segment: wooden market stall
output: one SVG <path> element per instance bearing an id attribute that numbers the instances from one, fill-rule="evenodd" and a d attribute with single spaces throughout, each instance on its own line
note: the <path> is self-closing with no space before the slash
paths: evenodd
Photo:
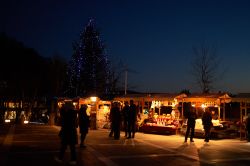
<path id="1" fill-rule="evenodd" d="M 246 139 L 246 134 L 245 121 L 247 117 L 250 112 L 250 93 L 240 93 L 238 94 L 234 97 L 232 98 L 232 102 L 236 102 L 239 103 L 240 109 L 239 107 L 240 113 L 240 139 Z"/>
<path id="2" fill-rule="evenodd" d="M 134 102 L 137 106 L 139 114 L 140 114 L 139 117 L 138 122 L 139 130 L 144 132 L 159 133 L 176 133 L 180 126 L 181 117 L 181 113 L 180 108 L 179 101 L 182 101 L 182 98 L 187 96 L 184 94 L 180 94 L 160 93 L 153 93 L 149 94 L 131 94 L 123 96 L 117 97 L 113 100 L 119 101 L 123 103 L 130 100 L 134 100 Z"/>
<path id="3" fill-rule="evenodd" d="M 213 111 L 214 111 L 215 120 L 216 119 L 223 120 L 227 119 L 225 117 L 226 110 L 225 109 L 225 104 L 231 102 L 232 99 L 231 98 L 227 93 L 206 93 L 208 94 L 194 93 L 196 94 L 191 94 L 184 98 L 183 99 L 183 103 L 190 103 L 192 107 L 196 108 L 199 117 L 203 113 L 205 109 L 209 109 Z"/>
<path id="4" fill-rule="evenodd" d="M 111 101 L 105 101 L 100 99 L 100 98 L 93 96 L 94 97 L 79 98 L 81 97 L 75 98 L 71 98 L 73 99 L 67 98 L 62 98 L 58 99 L 58 107 L 60 108 L 64 101 L 72 101 L 75 108 L 75 109 L 79 110 L 82 104 L 86 104 L 88 106 L 87 111 L 87 113 L 90 117 L 90 128 L 93 129 L 105 128 L 105 127 L 109 122 L 108 117 L 110 110 L 111 105 Z"/>
<path id="5" fill-rule="evenodd" d="M 204 133 L 204 131 L 202 123 L 202 119 L 201 119 L 203 114 L 207 109 L 211 111 L 212 115 L 212 120 L 213 126 L 211 132 L 213 136 L 213 137 L 222 138 L 229 138 L 236 137 L 237 135 L 238 130 L 235 124 L 228 119 L 226 119 L 226 113 L 231 110 L 226 110 L 226 104 L 230 104 L 232 101 L 232 97 L 231 97 L 226 93 L 210 93 L 206 94 L 191 94 L 189 95 L 185 98 L 183 98 L 184 106 L 185 104 L 190 107 L 189 109 L 185 109 L 185 111 L 189 111 L 191 107 L 195 109 L 198 116 L 196 120 L 195 128 L 195 132 L 198 137 L 198 135 L 202 136 Z M 181 132 L 183 134 L 185 134 L 186 130 L 186 121 L 185 121 L 182 127 Z"/>

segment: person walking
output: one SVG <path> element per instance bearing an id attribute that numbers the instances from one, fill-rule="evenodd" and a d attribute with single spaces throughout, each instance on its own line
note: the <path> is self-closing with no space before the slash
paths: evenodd
<path id="1" fill-rule="evenodd" d="M 209 109 L 206 109 L 202 116 L 202 123 L 205 133 L 205 140 L 203 141 L 208 142 L 209 142 L 210 139 L 211 129 L 213 125 L 212 122 L 212 115 Z"/>
<path id="2" fill-rule="evenodd" d="M 81 148 L 85 148 L 86 147 L 85 144 L 85 139 L 88 133 L 89 129 L 90 122 L 89 117 L 87 114 L 87 110 L 88 106 L 85 104 L 83 104 L 79 110 L 78 118 L 79 126 L 79 130 L 81 135 L 80 136 L 80 146 Z"/>
<path id="3" fill-rule="evenodd" d="M 118 140 L 120 137 L 120 133 L 121 117 L 120 106 L 118 102 L 114 102 L 111 109 L 111 116 L 112 120 L 111 118 L 112 129 L 111 129 L 114 133 L 114 139 Z"/>
<path id="4" fill-rule="evenodd" d="M 61 121 L 61 129 L 59 133 L 59 134 L 61 141 L 61 145 L 58 157 L 55 157 L 55 160 L 60 163 L 63 162 L 64 155 L 67 148 L 69 145 L 70 149 L 71 159 L 69 163 L 71 165 L 75 165 L 77 160 L 75 145 L 77 144 L 78 137 L 77 136 L 77 114 L 76 110 L 75 110 L 72 102 L 68 101 L 62 106 L 62 107 L 60 111 Z"/>
<path id="5" fill-rule="evenodd" d="M 133 138 L 135 137 L 135 133 L 137 118 L 137 110 L 136 105 L 135 105 L 133 100 L 130 100 L 130 103 L 128 117 L 128 137 L 127 137 L 128 139 Z"/>
<path id="6" fill-rule="evenodd" d="M 125 137 L 129 136 L 128 135 L 128 121 L 129 107 L 129 103 L 127 101 L 123 104 L 125 104 L 123 108 L 122 109 L 122 114 L 123 128 L 125 133 Z"/>
<path id="7" fill-rule="evenodd" d="M 194 108 L 191 108 L 191 109 L 188 115 L 187 122 L 187 128 L 185 136 L 185 138 L 184 142 L 187 142 L 187 140 L 191 129 L 190 139 L 190 142 L 194 142 L 193 137 L 194 139 L 195 124 L 196 121 L 195 120 L 197 119 L 197 115 Z"/>

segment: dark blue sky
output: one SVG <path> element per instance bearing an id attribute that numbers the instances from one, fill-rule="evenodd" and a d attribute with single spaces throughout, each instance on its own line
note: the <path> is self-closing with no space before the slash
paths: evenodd
<path id="1" fill-rule="evenodd" d="M 75 40 L 79 40 L 79 35 L 86 24 L 89 18 L 94 18 L 99 29 L 103 40 L 107 47 L 107 54 L 112 61 L 117 61 L 121 60 L 136 72 L 128 74 L 128 81 L 130 85 L 136 86 L 138 90 L 149 92 L 179 92 L 183 89 L 198 90 L 192 82 L 189 71 L 190 67 L 190 62 L 193 56 L 192 47 L 200 45 L 204 41 L 209 44 L 213 45 L 217 45 L 217 53 L 222 59 L 222 68 L 226 69 L 225 75 L 218 82 L 215 87 L 214 91 L 228 91 L 233 93 L 244 92 L 250 92 L 250 2 L 247 0 L 199 0 L 195 1 L 191 0 L 127 0 L 123 1 L 113 0 L 66 0 L 28 0 L 20 1 L 6 0 L 6 2 L 1 1 L 1 31 L 5 32 L 9 35 L 24 43 L 26 46 L 35 48 L 42 56 L 50 56 L 54 54 L 58 54 L 70 60 L 72 50 L 71 43 Z"/>

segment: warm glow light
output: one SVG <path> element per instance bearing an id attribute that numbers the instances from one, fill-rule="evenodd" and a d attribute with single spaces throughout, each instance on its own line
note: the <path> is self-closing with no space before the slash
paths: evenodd
<path id="1" fill-rule="evenodd" d="M 92 102 L 96 102 L 97 98 L 98 97 L 90 97 L 90 99 Z"/>
<path id="2" fill-rule="evenodd" d="M 58 102 L 58 107 L 61 108 L 63 104 L 63 102 Z"/>
<path id="3" fill-rule="evenodd" d="M 87 115 L 90 116 L 91 108 L 91 106 L 89 104 L 88 107 L 86 111 Z"/>
<path id="4" fill-rule="evenodd" d="M 30 122 L 28 120 L 24 120 L 24 124 L 28 124 Z"/>
<path id="5" fill-rule="evenodd" d="M 6 124 L 7 123 L 10 123 L 10 119 L 5 119 Z"/>
<path id="6" fill-rule="evenodd" d="M 177 99 L 174 99 L 174 101 L 172 105 L 172 107 L 175 107 L 178 103 Z"/>
<path id="7" fill-rule="evenodd" d="M 108 106 L 104 106 L 103 108 L 103 112 L 106 113 L 108 113 L 110 111 Z"/>
<path id="8" fill-rule="evenodd" d="M 206 105 L 204 104 L 201 105 L 202 108 L 206 108 Z"/>
<path id="9" fill-rule="evenodd" d="M 195 104 L 192 104 L 192 107 L 195 107 Z"/>
<path id="10" fill-rule="evenodd" d="M 162 103 L 160 102 L 162 101 L 152 101 L 151 108 L 158 107 L 160 107 Z"/>

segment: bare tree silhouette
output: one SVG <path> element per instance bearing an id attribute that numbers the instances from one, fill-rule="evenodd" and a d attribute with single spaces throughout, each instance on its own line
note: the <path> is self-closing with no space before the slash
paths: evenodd
<path id="1" fill-rule="evenodd" d="M 203 43 L 198 47 L 194 46 L 193 48 L 194 58 L 191 63 L 191 73 L 193 76 L 195 80 L 195 82 L 199 87 L 201 89 L 202 93 L 208 93 L 213 89 L 215 84 L 218 79 L 222 72 L 220 66 L 221 68 L 221 61 L 222 63 L 220 56 L 218 55 L 217 46 L 209 46 Z"/>

